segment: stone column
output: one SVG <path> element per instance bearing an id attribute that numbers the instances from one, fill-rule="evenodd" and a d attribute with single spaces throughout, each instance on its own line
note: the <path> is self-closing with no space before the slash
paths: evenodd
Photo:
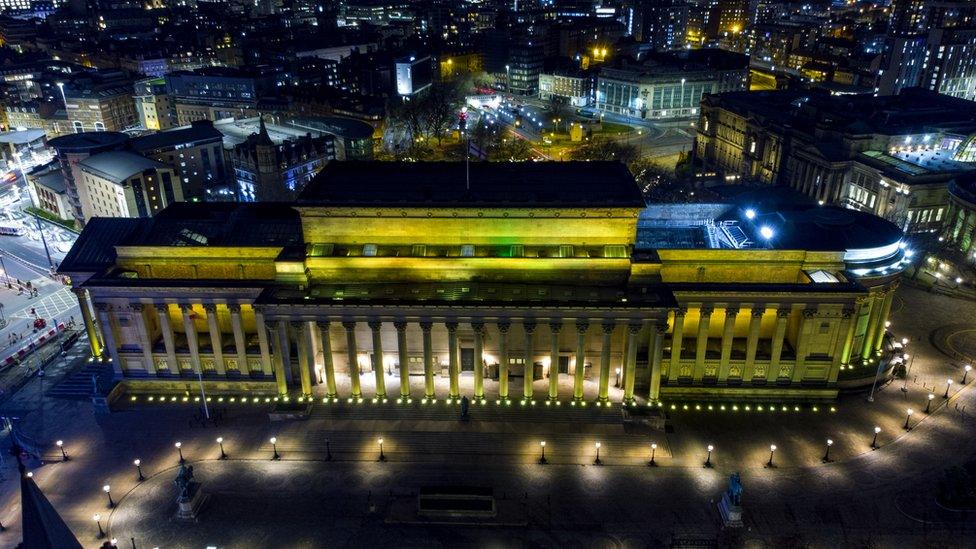
<path id="1" fill-rule="evenodd" d="M 627 372 L 624 382 L 624 395 L 623 399 L 625 403 L 630 403 L 634 401 L 633 395 L 634 391 L 636 367 L 637 347 L 637 335 L 642 327 L 638 324 L 629 324 L 627 334 L 627 350 L 625 370 Z"/>
<path id="2" fill-rule="evenodd" d="M 608 392 L 610 373 L 610 368 L 612 333 L 615 325 L 611 322 L 604 322 L 602 325 L 603 334 L 602 339 L 600 373 L 598 398 L 600 402 L 608 402 Z"/>
<path id="3" fill-rule="evenodd" d="M 484 335 L 485 325 L 481 322 L 476 321 L 471 323 L 474 334 L 473 364 L 474 374 L 474 398 L 480 400 L 484 400 L 484 364 L 483 357 Z"/>
<path id="4" fill-rule="evenodd" d="M 241 315 L 241 308 L 239 304 L 229 304 L 228 308 L 231 320 L 233 335 L 235 343 L 235 348 L 238 365 L 238 371 L 243 376 L 249 375 L 249 366 L 247 356 L 246 342 Z"/>
<path id="5" fill-rule="evenodd" d="M 206 312 L 212 351 L 214 357 L 215 369 L 217 375 L 223 376 L 225 372 L 222 345 L 222 341 L 217 314 L 217 304 L 205 304 L 204 308 Z"/>
<path id="6" fill-rule="evenodd" d="M 449 383 L 449 398 L 454 399 L 459 398 L 459 379 L 458 346 L 457 333 L 458 323 L 451 321 L 445 323 L 448 333 L 448 345 L 449 359 L 448 363 Z"/>
<path id="7" fill-rule="evenodd" d="M 99 359 L 102 355 L 102 345 L 98 330 L 94 320 L 86 290 L 82 288 L 75 288 L 71 290 L 76 295 L 88 338 L 92 356 Z"/>
<path id="8" fill-rule="evenodd" d="M 802 319 L 798 328 L 796 358 L 794 369 L 793 368 L 792 382 L 797 383 L 801 381 L 805 375 L 805 362 L 808 351 L 810 336 L 810 331 L 816 327 L 815 319 L 817 312 L 816 307 L 809 307 L 802 310 Z"/>
<path id="9" fill-rule="evenodd" d="M 274 368 L 271 355 L 269 341 L 268 337 L 269 329 L 265 321 L 263 313 L 257 310 L 254 311 L 255 319 L 255 324 L 257 332 L 259 344 L 259 348 L 261 355 L 262 374 L 265 378 L 272 376 Z"/>
<path id="10" fill-rule="evenodd" d="M 332 352 L 330 326 L 329 320 L 321 320 L 316 322 L 320 335 L 320 345 L 323 355 L 323 366 L 327 388 L 327 398 L 337 398 L 337 390 L 335 376 L 334 362 Z"/>
<path id="11" fill-rule="evenodd" d="M 117 379 L 122 376 L 122 366 L 117 347 L 116 339 L 111 321 L 111 307 L 107 304 L 100 303 L 96 305 L 99 322 L 102 327 L 102 335 L 104 339 L 105 347 L 113 364 L 114 373 Z"/>
<path id="12" fill-rule="evenodd" d="M 169 308 L 166 303 L 155 305 L 163 338 L 167 360 L 168 369 L 170 373 L 180 374 L 180 367 L 176 356 L 175 343 L 169 312 Z"/>
<path id="13" fill-rule="evenodd" d="M 311 327 L 309 321 L 299 321 L 291 324 L 298 337 L 299 368 L 301 388 L 303 396 L 310 397 L 312 393 L 312 369 L 314 366 L 314 348 L 312 342 L 313 336 Z"/>
<path id="14" fill-rule="evenodd" d="M 523 398 L 530 401 L 534 395 L 533 387 L 534 375 L 533 353 L 534 339 L 534 332 L 536 325 L 534 322 L 524 321 L 523 326 L 525 333 L 524 365 L 523 388 Z"/>
<path id="15" fill-rule="evenodd" d="M 828 383 L 836 383 L 841 366 L 847 366 L 849 362 L 854 334 L 853 320 L 856 315 L 856 307 L 845 306 L 842 310 L 842 319 L 840 323 L 838 337 L 839 343 L 838 348 L 834 350 L 831 370 L 828 376 Z"/>
<path id="16" fill-rule="evenodd" d="M 718 373 L 718 382 L 723 383 L 727 381 L 729 371 L 730 367 L 731 353 L 733 343 L 735 322 L 739 309 L 738 305 L 735 307 L 727 307 L 725 310 L 725 316 L 722 337 L 720 363 Z"/>
<path id="17" fill-rule="evenodd" d="M 680 363 L 681 357 L 684 322 L 687 309 L 683 307 L 680 307 L 674 311 L 674 325 L 672 333 L 672 340 L 669 373 L 669 378 L 676 378 L 680 376 Z"/>
<path id="18" fill-rule="evenodd" d="M 368 324 L 372 332 L 372 343 L 374 359 L 373 363 L 376 388 L 375 397 L 381 399 L 386 399 L 385 376 L 383 354 L 381 336 L 382 322 L 379 320 L 371 320 Z"/>
<path id="19" fill-rule="evenodd" d="M 761 327 L 761 322 L 765 312 L 765 306 L 756 306 L 751 309 L 751 315 L 746 345 L 746 352 L 745 363 L 743 371 L 743 380 L 753 380 L 755 369 L 755 363 Z"/>
<path id="20" fill-rule="evenodd" d="M 149 333 L 144 313 L 144 306 L 140 303 L 131 303 L 130 308 L 137 323 L 137 329 L 139 333 L 140 343 L 145 364 L 145 370 L 148 375 L 155 375 L 155 365 L 152 352 L 152 342 Z"/>
<path id="21" fill-rule="evenodd" d="M 275 376 L 279 388 L 279 392 L 283 394 L 287 394 L 287 387 L 292 384 L 292 373 L 290 355 L 290 342 L 288 330 L 288 321 L 282 320 L 278 320 L 276 329 L 277 353 L 278 358 L 275 365 Z"/>
<path id="22" fill-rule="evenodd" d="M 509 361 L 508 336 L 510 328 L 510 322 L 506 321 L 498 321 L 497 326 L 499 333 L 499 398 L 504 400 L 509 398 Z"/>
<path id="23" fill-rule="evenodd" d="M 667 322 L 652 324 L 653 344 L 653 353 L 650 364 L 651 366 L 650 379 L 649 400 L 654 403 L 660 402 L 661 371 L 663 351 L 663 341 L 668 329 Z"/>
<path id="24" fill-rule="evenodd" d="M 874 342 L 876 337 L 879 320 L 885 297 L 885 292 L 880 292 L 870 298 L 870 311 L 868 319 L 867 330 L 864 337 L 861 356 L 865 361 L 874 356 Z"/>
<path id="25" fill-rule="evenodd" d="M 184 329 L 189 353 L 191 357 L 191 363 L 194 373 L 202 373 L 202 368 L 199 353 L 199 342 L 195 324 L 191 316 L 193 313 L 191 304 L 180 304 L 179 306 L 181 311 Z"/>
<path id="26" fill-rule="evenodd" d="M 771 344 L 771 352 L 770 365 L 767 374 L 767 383 L 775 383 L 779 374 L 781 354 L 786 332 L 788 318 L 791 313 L 791 308 L 781 308 L 776 311 L 777 317 L 774 332 Z"/>
<path id="27" fill-rule="evenodd" d="M 556 400 L 558 396 L 558 387 L 559 345 L 559 335 L 562 325 L 561 320 L 554 320 L 549 323 L 550 329 L 550 356 L 549 379 L 549 389 L 548 400 Z"/>
<path id="28" fill-rule="evenodd" d="M 421 321 L 420 326 L 422 330 L 423 342 L 423 355 L 425 382 L 425 398 L 435 398 L 434 381 L 434 367 L 432 351 L 432 338 L 431 334 L 432 326 L 432 322 L 428 321 Z"/>
<path id="29" fill-rule="evenodd" d="M 409 374 L 409 358 L 406 333 L 407 325 L 407 321 L 400 320 L 393 322 L 397 333 L 398 355 L 400 383 L 400 396 L 405 399 L 410 397 Z"/>
<path id="30" fill-rule="evenodd" d="M 697 332 L 696 344 L 695 367 L 693 373 L 693 378 L 695 382 L 699 382 L 703 379 L 710 320 L 713 308 L 710 304 L 703 304 L 700 308 L 700 317 Z"/>
<path id="31" fill-rule="evenodd" d="M 886 327 L 885 325 L 890 314 L 891 309 L 895 292 L 895 287 L 890 287 L 886 292 L 878 322 L 876 338 L 872 350 L 877 351 L 881 349 L 886 331 Z"/>
<path id="32" fill-rule="evenodd" d="M 355 333 L 356 325 L 356 321 L 347 321 L 342 323 L 346 331 L 347 343 L 347 355 L 349 363 L 349 368 L 352 396 L 354 398 L 361 398 L 362 396 L 360 381 L 357 346 Z"/>
<path id="33" fill-rule="evenodd" d="M 588 329 L 588 322 L 584 319 L 577 319 L 576 324 L 577 335 L 574 380 L 574 400 L 579 401 L 583 401 L 584 391 L 585 357 L 585 350 L 586 336 Z"/>

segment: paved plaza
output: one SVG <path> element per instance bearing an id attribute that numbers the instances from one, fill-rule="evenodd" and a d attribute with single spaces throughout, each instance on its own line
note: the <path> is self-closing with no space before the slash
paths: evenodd
<path id="1" fill-rule="evenodd" d="M 973 304 L 902 286 L 893 307 L 892 332 L 910 339 L 909 352 L 915 359 L 907 380 L 883 384 L 870 404 L 863 394 L 843 395 L 833 407 L 759 410 L 678 403 L 666 431 L 623 422 L 621 408 L 557 406 L 484 405 L 472 406 L 469 420 L 460 422 L 458 405 L 409 403 L 316 404 L 308 420 L 270 422 L 264 403 L 210 402 L 217 423 L 200 426 L 192 403 L 126 402 L 117 413 L 96 416 L 88 399 L 54 396 L 71 368 L 55 368 L 43 378 L 36 378 L 3 404 L 2 415 L 19 418 L 19 429 L 43 451 L 44 463 L 31 463 L 36 481 L 86 547 L 99 546 L 93 514 L 100 513 L 102 526 L 126 548 L 133 538 L 137 547 L 297 547 L 474 546 L 665 547 L 677 540 L 703 540 L 725 546 L 774 547 L 973 547 L 976 513 L 950 511 L 935 504 L 934 495 L 945 467 L 971 460 L 976 454 L 976 394 L 973 375 L 962 386 L 962 362 L 938 351 L 948 341 L 963 353 L 965 320 L 972 318 Z M 425 523 L 416 514 L 416 494 L 423 486 L 484 486 L 493 488 L 498 508 L 496 518 L 440 525 Z M 197 522 L 175 520 L 176 441 L 209 498 Z M 21 539 L 17 472 L 5 449 L 0 486 L 0 546 L 13 546 Z M 744 529 L 723 530 L 716 506 L 732 472 L 742 472 Z M 55 441 L 62 439 L 71 460 L 62 463 Z M 830 463 L 822 463 L 827 437 L 833 440 Z M 108 484 L 117 507 L 109 508 L 102 486 Z M 133 460 L 139 458 L 146 480 L 139 482 Z M 708 444 L 714 445 L 710 468 L 703 467 Z M 602 466 L 594 465 L 595 443 L 600 441 Z M 936 394 L 930 414 L 923 413 L 929 392 Z M 221 460 L 216 437 L 223 437 L 227 459 Z M 545 440 L 548 465 L 536 464 Z M 876 451 L 870 447 L 876 425 L 881 427 Z M 767 467 L 770 443 L 777 445 L 772 467 Z M 949 378 L 954 379 L 949 399 L 941 398 Z M 903 428 L 909 406 L 915 410 L 908 430 Z M 378 438 L 383 438 L 385 462 L 379 462 Z M 647 466 L 654 442 L 656 467 Z M 535 393 L 543 395 L 545 381 L 539 381 Z"/>

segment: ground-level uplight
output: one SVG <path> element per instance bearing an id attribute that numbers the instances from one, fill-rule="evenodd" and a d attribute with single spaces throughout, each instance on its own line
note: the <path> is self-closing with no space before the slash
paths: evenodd
<path id="1" fill-rule="evenodd" d="M 541 453 L 541 455 L 538 461 L 539 465 L 543 465 L 547 463 L 547 460 L 545 456 L 546 441 L 540 441 Z"/>
<path id="2" fill-rule="evenodd" d="M 379 446 L 380 453 L 379 456 L 379 461 L 383 462 L 387 460 L 386 459 L 384 452 L 384 440 L 383 438 L 379 438 L 378 437 L 377 442 Z"/>
<path id="3" fill-rule="evenodd" d="M 877 443 L 878 436 L 882 429 L 878 426 L 874 426 L 874 435 L 870 446 L 873 450 L 878 448 Z"/>
<path id="4" fill-rule="evenodd" d="M 112 497 L 111 492 L 111 488 L 109 484 L 105 484 L 102 489 L 106 493 L 108 500 L 108 508 L 115 508 L 115 503 Z"/>
<path id="5" fill-rule="evenodd" d="M 822 459 L 822 463 L 830 463 L 830 450 L 834 442 L 832 439 L 828 438 L 826 441 L 826 446 L 825 453 Z"/>
<path id="6" fill-rule="evenodd" d="M 595 465 L 602 465 L 602 462 L 600 458 L 600 450 L 602 445 L 600 441 L 595 443 L 596 456 L 594 462 Z"/>
<path id="7" fill-rule="evenodd" d="M 767 469 L 768 468 L 772 468 L 774 467 L 773 460 L 774 454 L 777 448 L 776 444 L 771 444 L 769 448 L 770 450 L 769 458 L 766 464 Z"/>
<path id="8" fill-rule="evenodd" d="M 138 477 L 138 481 L 144 481 L 145 479 L 141 469 L 141 460 L 136 458 L 133 462 L 137 469 Z"/>
<path id="9" fill-rule="evenodd" d="M 931 413 L 930 412 L 930 408 L 932 401 L 935 397 L 935 395 L 930 393 L 928 396 L 925 410 L 923 411 L 927 414 Z"/>
<path id="10" fill-rule="evenodd" d="M 184 455 L 183 457 L 182 450 L 182 442 L 178 441 L 174 444 L 174 445 L 177 449 L 179 453 L 179 461 L 180 465 L 185 463 Z"/>
<path id="11" fill-rule="evenodd" d="M 709 468 L 712 467 L 711 461 L 710 460 L 714 447 L 713 445 L 709 444 L 707 447 L 707 455 L 705 463 L 704 461 L 704 466 Z"/>
<path id="12" fill-rule="evenodd" d="M 62 461 L 67 461 L 70 459 L 64 447 L 64 443 L 63 440 L 57 440 L 56 443 L 61 453 L 62 457 Z"/>
<path id="13" fill-rule="evenodd" d="M 651 457 L 648 465 L 653 467 L 657 465 L 655 461 L 655 456 L 657 447 L 657 443 L 652 443 L 651 446 Z"/>
<path id="14" fill-rule="evenodd" d="M 105 537 L 105 533 L 100 523 L 101 515 L 97 513 L 93 515 L 93 519 L 96 523 L 98 528 L 98 533 L 97 538 L 100 539 Z"/>
<path id="15" fill-rule="evenodd" d="M 273 447 L 273 455 L 271 459 L 274 460 L 279 460 L 280 456 L 277 451 L 276 445 L 277 439 L 276 437 L 271 437 L 269 440 Z"/>
<path id="16" fill-rule="evenodd" d="M 906 431 L 910 429 L 910 424 L 909 426 L 910 419 L 914 412 L 913 408 L 908 408 L 907 411 L 906 420 L 903 427 Z"/>

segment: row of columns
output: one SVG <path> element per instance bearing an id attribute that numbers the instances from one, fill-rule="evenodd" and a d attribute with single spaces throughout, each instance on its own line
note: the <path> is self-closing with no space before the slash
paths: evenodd
<path id="1" fill-rule="evenodd" d="M 310 395 L 312 390 L 312 367 L 314 363 L 314 345 L 307 327 L 309 321 L 298 322 L 301 383 L 303 394 Z M 509 338 L 511 322 L 505 319 L 495 322 L 499 335 L 499 398 L 510 399 L 509 366 L 510 361 Z M 448 334 L 448 360 L 449 398 L 460 397 L 459 379 L 460 371 L 458 333 L 459 323 L 447 320 L 444 324 Z M 376 393 L 376 398 L 388 398 L 383 363 L 382 329 L 385 322 L 371 319 L 368 323 L 371 333 Z M 359 353 L 356 335 L 357 321 L 342 321 L 345 334 L 352 398 L 363 397 L 358 365 Z M 316 321 L 320 348 L 323 352 L 323 366 L 328 397 L 337 397 L 329 320 Z M 624 400 L 633 400 L 638 334 L 643 326 L 638 323 L 628 323 L 626 342 Z M 397 354 L 399 362 L 399 396 L 406 398 L 411 396 L 409 381 L 409 352 L 406 334 L 407 322 L 398 319 L 393 324 L 397 332 Z M 485 399 L 483 352 L 486 324 L 481 321 L 471 321 L 474 337 L 474 399 Z M 574 375 L 573 398 L 579 400 L 583 399 L 584 368 L 586 352 L 586 335 L 589 329 L 588 321 L 580 320 L 575 325 L 577 333 L 575 354 L 577 366 Z M 525 332 L 524 368 L 522 398 L 533 399 L 534 341 L 536 322 L 527 321 L 522 324 Z M 421 321 L 424 375 L 424 396 L 434 398 L 434 363 L 431 332 L 433 325 L 431 321 Z M 600 363 L 599 400 L 608 400 L 611 348 L 611 335 L 616 324 L 604 321 Z M 548 399 L 557 399 L 558 393 L 559 335 L 563 326 L 559 320 L 550 323 L 550 370 Z M 290 380 L 288 367 L 286 321 L 278 321 L 278 331 L 281 340 L 274 352 L 280 359 L 281 368 L 275 365 L 280 390 L 285 391 Z M 659 378 L 664 330 L 664 326 L 652 331 L 650 361 Z M 658 400 L 660 386 L 653 383 L 650 398 Z"/>

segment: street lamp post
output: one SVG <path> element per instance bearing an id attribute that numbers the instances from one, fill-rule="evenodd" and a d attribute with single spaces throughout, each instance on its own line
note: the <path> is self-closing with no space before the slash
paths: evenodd
<path id="1" fill-rule="evenodd" d="M 903 427 L 906 430 L 910 430 L 910 424 L 909 424 L 911 416 L 913 415 L 914 411 L 912 408 L 908 408 L 907 411 L 906 420 Z"/>
<path id="2" fill-rule="evenodd" d="M 655 456 L 657 447 L 657 443 L 652 443 L 651 446 L 651 457 L 649 462 L 648 465 L 652 467 L 656 467 L 657 465 L 655 461 Z"/>
<path id="3" fill-rule="evenodd" d="M 768 462 L 767 460 L 766 467 L 768 468 L 772 468 L 774 467 L 773 460 L 774 454 L 777 448 L 776 444 L 772 444 L 769 448 L 770 448 L 770 452 Z"/>
<path id="4" fill-rule="evenodd" d="M 832 439 L 828 438 L 826 441 L 825 453 L 822 459 L 822 463 L 830 463 L 830 450 L 834 442 Z"/>
<path id="5" fill-rule="evenodd" d="M 547 460 L 545 456 L 546 441 L 540 441 L 541 452 L 541 456 L 538 461 L 539 465 L 543 465 L 547 463 Z"/>
<path id="6" fill-rule="evenodd" d="M 912 354 L 905 374 L 903 386 L 901 389 L 903 392 L 907 393 L 907 385 L 912 368 L 914 361 L 916 355 Z M 902 356 L 906 361 L 910 357 L 907 353 Z"/>
<path id="7" fill-rule="evenodd" d="M 97 513 L 93 515 L 93 519 L 96 523 L 98 528 L 98 533 L 97 538 L 100 539 L 105 537 L 105 533 L 100 523 L 101 515 Z"/>
<path id="8" fill-rule="evenodd" d="M 56 444 L 60 450 L 62 457 L 62 461 L 66 461 L 70 460 L 70 458 L 66 452 L 63 440 L 58 440 L 57 439 Z"/>
<path id="9" fill-rule="evenodd" d="M 926 407 L 924 411 L 927 414 L 931 413 L 930 412 L 930 407 L 932 402 L 935 397 L 935 395 L 931 393 L 929 394 L 928 395 L 927 400 Z"/>
<path id="10" fill-rule="evenodd" d="M 964 386 L 967 382 L 968 374 L 972 369 L 972 366 L 967 364 L 964 368 L 964 375 L 961 381 L 961 382 Z"/>
<path id="11" fill-rule="evenodd" d="M 115 507 L 115 503 L 111 495 L 111 490 L 110 485 L 107 484 L 103 486 L 103 491 L 106 493 L 108 501 L 108 508 L 113 508 Z"/>
<path id="12" fill-rule="evenodd" d="M 326 461 L 331 461 L 332 457 L 330 445 L 330 440 L 326 438 L 326 451 L 327 449 Z"/>
<path id="13" fill-rule="evenodd" d="M 21 152 L 14 152 L 13 156 L 18 167 L 21 175 L 24 181 L 24 188 L 27 193 L 31 203 L 32 208 L 37 208 L 32 195 L 31 195 L 23 164 L 21 161 Z M 40 216 L 32 212 L 40 235 L 47 259 L 49 264 L 49 268 L 53 269 L 54 265 L 51 256 L 42 227 Z"/>
<path id="14" fill-rule="evenodd" d="M 874 400 L 873 396 L 880 374 L 882 367 L 882 362 L 879 358 L 878 362 L 878 366 L 876 370 L 869 396 L 867 399 L 868 402 L 873 402 Z"/>
<path id="15" fill-rule="evenodd" d="M 386 456 L 385 458 L 383 443 L 384 445 L 384 439 L 382 438 L 378 438 L 377 440 L 379 447 L 380 452 L 379 457 L 379 461 L 384 462 L 386 461 Z"/>
<path id="16" fill-rule="evenodd" d="M 601 462 L 600 456 L 601 442 L 596 442 L 595 445 L 596 452 L 596 456 L 594 461 L 594 465 L 602 465 L 602 460 Z"/>
<path id="17" fill-rule="evenodd" d="M 711 461 L 710 462 L 711 455 L 714 449 L 713 445 L 709 444 L 707 447 L 707 455 L 706 460 L 704 464 L 704 467 L 709 468 L 713 467 L 712 466 Z"/>
<path id="18" fill-rule="evenodd" d="M 870 446 L 873 450 L 878 448 L 877 442 L 878 436 L 882 429 L 878 426 L 874 426 L 874 435 Z"/>
<path id="19" fill-rule="evenodd" d="M 944 400 L 949 398 L 949 393 L 951 386 L 954 382 L 950 379 L 947 379 L 946 384 L 946 388 L 945 392 L 943 396 Z"/>
<path id="20" fill-rule="evenodd" d="M 133 462 L 137 469 L 138 477 L 138 481 L 144 481 L 145 479 L 141 469 L 141 460 L 136 458 Z"/>
<path id="21" fill-rule="evenodd" d="M 184 456 L 183 457 L 182 450 L 182 442 L 177 441 L 174 445 L 177 449 L 179 453 L 179 463 L 184 465 L 185 461 Z"/>
<path id="22" fill-rule="evenodd" d="M 276 445 L 277 439 L 276 437 L 271 437 L 270 440 L 269 440 L 273 447 L 273 455 L 271 459 L 274 460 L 279 460 L 280 456 L 277 451 Z"/>
<path id="23" fill-rule="evenodd" d="M 217 444 L 218 443 L 220 451 L 220 455 L 219 459 L 223 460 L 227 459 L 227 455 L 224 450 L 223 443 L 224 440 L 223 437 L 218 437 L 216 440 Z"/>

